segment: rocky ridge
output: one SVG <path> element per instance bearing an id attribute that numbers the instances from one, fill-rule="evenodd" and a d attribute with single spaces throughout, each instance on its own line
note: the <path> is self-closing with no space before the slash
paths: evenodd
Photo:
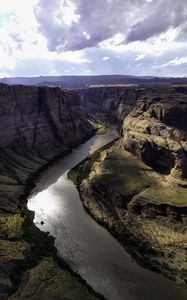
<path id="1" fill-rule="evenodd" d="M 167 276 L 185 283 L 187 282 L 187 264 L 186 260 L 187 234 L 187 211 L 186 150 L 187 124 L 186 120 L 187 104 L 187 86 L 141 86 L 136 88 L 136 100 L 132 100 L 131 112 L 124 118 L 120 141 L 113 147 L 101 152 L 91 163 L 85 163 L 80 170 L 78 186 L 84 206 L 95 219 L 108 228 L 137 259 L 140 263 L 163 273 Z M 92 107 L 94 99 L 90 98 L 90 102 Z M 110 115 L 111 110 L 106 113 Z"/>
<path id="2" fill-rule="evenodd" d="M 162 87 L 142 90 L 139 98 L 132 110 L 124 121 L 123 126 L 124 138 L 122 142 L 125 149 L 141 159 L 147 164 L 162 173 L 178 179 L 187 179 L 187 124 L 186 120 L 187 110 L 187 88 L 183 87 L 177 87 Z"/>

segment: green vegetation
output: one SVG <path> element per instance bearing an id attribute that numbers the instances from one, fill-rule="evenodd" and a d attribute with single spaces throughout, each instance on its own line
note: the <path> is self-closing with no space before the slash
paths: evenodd
<path id="1" fill-rule="evenodd" d="M 99 134 L 105 134 L 107 130 L 108 126 L 104 123 L 98 123 L 97 132 Z"/>
<path id="2" fill-rule="evenodd" d="M 103 185 L 107 184 L 112 189 L 122 195 L 127 196 L 133 195 L 138 193 L 152 185 L 157 185 L 157 179 L 154 179 L 147 174 L 151 169 L 147 166 L 133 157 L 132 155 L 125 151 L 120 150 L 116 148 L 114 152 L 112 148 L 110 153 L 105 153 L 106 157 L 102 162 L 101 166 L 102 170 L 102 174 L 97 178 L 93 179 L 98 182 L 99 182 Z M 94 170 L 94 165 L 93 168 Z"/>
<path id="3" fill-rule="evenodd" d="M 77 185 L 77 182 L 81 167 L 83 166 L 80 165 L 78 165 L 76 166 L 69 171 L 67 175 L 68 176 L 68 180 L 69 179 L 75 184 L 73 185 Z M 83 163 L 85 163 L 84 161 Z"/>
<path id="4" fill-rule="evenodd" d="M 116 148 L 113 152 L 111 148 L 111 153 L 108 154 L 103 152 L 102 155 L 106 154 L 106 158 L 99 164 L 102 165 L 102 174 L 98 176 L 100 177 L 93 179 L 103 185 L 108 185 L 112 189 L 122 195 L 127 196 L 131 196 L 138 195 L 134 197 L 134 201 L 139 201 L 137 200 L 145 201 L 157 204 L 167 204 L 179 206 L 187 206 L 187 195 L 186 188 L 176 186 L 168 184 L 163 176 L 155 172 L 149 167 L 139 160 L 127 152 Z M 93 169 L 98 167 L 94 164 L 93 164 Z"/>
<path id="5" fill-rule="evenodd" d="M 35 254 L 35 258 L 38 257 L 42 257 L 47 255 L 56 253 L 56 248 L 54 248 L 54 237 L 51 236 L 46 233 L 39 230 L 34 224 L 32 220 L 33 220 L 33 212 L 31 212 L 27 211 L 26 216 L 24 227 L 24 231 L 23 238 L 32 246 L 34 254 Z"/>
<path id="6" fill-rule="evenodd" d="M 97 119 L 94 117 L 95 118 L 90 117 L 90 122 L 95 129 L 97 130 L 97 134 L 105 134 L 108 128 L 108 124 L 107 123 L 100 120 L 101 119 Z"/>
<path id="7" fill-rule="evenodd" d="M 17 213 L 18 214 L 8 215 L 0 215 L 0 224 L 1 232 L 2 236 L 3 236 L 9 239 L 20 239 L 23 233 L 23 227 L 24 219 L 21 215 Z"/>
<path id="8" fill-rule="evenodd" d="M 186 188 L 174 186 L 166 187 L 159 186 L 157 187 L 152 187 L 144 191 L 136 197 L 136 200 L 139 200 L 144 199 L 142 200 L 157 204 L 168 204 L 180 207 L 187 206 L 187 192 Z"/>
<path id="9" fill-rule="evenodd" d="M 45 300 L 62 299 L 66 299 L 73 300 L 71 299 L 82 300 L 84 299 L 89 300 L 103 299 L 103 298 L 95 296 L 93 292 L 91 294 L 89 288 L 85 287 L 79 279 L 74 276 L 69 272 L 63 269 L 59 268 L 58 264 L 54 260 L 52 257 L 48 257 L 41 260 L 39 264 L 28 272 L 27 280 L 23 282 L 20 288 L 13 299 L 36 299 Z"/>
<path id="10" fill-rule="evenodd" d="M 0 255 L 2 260 L 9 261 L 24 260 L 27 255 L 29 255 L 30 251 L 30 246 L 27 242 L 22 240 L 18 241 L 12 241 L 4 240 L 0 240 Z"/>
<path id="11" fill-rule="evenodd" d="M 187 197 L 186 188 L 175 185 L 170 182 L 167 177 L 154 171 L 154 170 L 126 151 L 113 146 L 95 153 L 89 160 L 83 162 L 76 175 L 78 187 L 84 178 L 88 178 L 86 182 L 81 185 L 81 198 L 86 208 L 95 219 L 109 230 L 133 256 L 140 264 L 154 270 L 161 272 L 171 279 L 180 281 L 182 283 L 187 282 L 186 275 L 186 215 L 184 206 L 187 206 Z M 86 188 L 86 193 L 84 193 L 84 185 Z"/>
<path id="12" fill-rule="evenodd" d="M 117 139 L 115 139 L 115 140 L 97 150 L 91 155 L 90 155 L 84 160 L 77 165 L 69 171 L 67 175 L 68 177 L 68 179 L 72 180 L 74 184 L 78 187 L 82 180 L 88 177 L 94 163 L 101 160 L 100 159 L 104 154 L 105 156 L 104 151 L 110 148 L 109 152 L 110 150 L 111 152 L 113 148 Z"/>

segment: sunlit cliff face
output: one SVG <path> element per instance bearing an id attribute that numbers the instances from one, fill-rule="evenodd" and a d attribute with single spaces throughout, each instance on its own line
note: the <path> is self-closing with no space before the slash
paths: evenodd
<path id="1" fill-rule="evenodd" d="M 81 75 L 100 74 L 158 75 L 163 76 L 187 76 L 186 70 L 187 58 L 186 54 L 187 46 L 187 4 L 186 0 L 175 1 L 171 0 L 102 0 L 91 1 L 83 0 L 32 0 L 28 1 L 20 0 L 8 0 L 0 2 L 0 32 L 1 36 L 0 47 L 0 54 L 1 58 L 0 65 L 0 76 L 28 76 L 51 75 L 66 75 L 77 74 Z"/>

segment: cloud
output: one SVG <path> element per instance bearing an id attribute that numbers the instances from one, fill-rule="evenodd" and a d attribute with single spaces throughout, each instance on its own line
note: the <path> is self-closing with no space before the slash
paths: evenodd
<path id="1" fill-rule="evenodd" d="M 105 56 L 101 59 L 104 61 L 106 61 L 110 60 L 110 57 L 109 56 Z"/>
<path id="2" fill-rule="evenodd" d="M 128 11 L 133 9 L 133 7 L 145 3 L 145 0 L 115 0 L 117 1 L 109 0 L 97 0 L 93 1 L 81 0 L 78 1 L 74 0 L 67 0 L 64 5 L 63 5 L 61 0 L 40 0 L 35 10 L 36 17 L 39 23 L 41 33 L 48 39 L 48 46 L 50 51 L 77 50 L 83 49 L 87 47 L 92 47 L 97 45 L 101 42 L 114 36 L 115 34 L 126 31 L 128 18 Z M 67 4 L 71 13 L 74 18 L 70 19 L 69 25 L 67 26 L 64 19 L 66 14 L 66 10 Z"/>
<path id="3" fill-rule="evenodd" d="M 145 58 L 145 54 L 139 54 L 135 57 L 135 61 L 143 60 Z"/>
<path id="4" fill-rule="evenodd" d="M 124 35 L 124 43 L 142 40 L 142 41 L 165 32 L 171 28 L 177 28 L 183 25 L 186 20 L 187 14 L 187 4 L 186 0 L 181 0 L 173 1 L 171 6 L 171 0 L 101 0 L 90 1 L 86 0 L 66 0 L 64 3 L 60 0 L 40 0 L 35 10 L 35 14 L 38 21 L 41 33 L 47 38 L 49 50 L 54 51 L 81 50 L 90 47 L 98 46 L 102 42 L 112 38 L 117 35 Z"/>
<path id="5" fill-rule="evenodd" d="M 118 74 L 168 76 L 182 75 L 187 74 L 186 68 L 187 30 L 187 0 L 93 0 L 31 0 L 27 1 L 19 0 L 7 0 L 0 3 L 0 70 L 0 75 L 5 74 L 13 76 L 57 75 L 106 74 Z"/>
<path id="6" fill-rule="evenodd" d="M 169 61 L 163 64 L 157 66 L 157 68 L 161 68 L 171 66 L 175 66 L 187 64 L 187 56 L 183 56 L 185 57 L 176 57 L 176 58 Z"/>
<path id="7" fill-rule="evenodd" d="M 172 0 L 163 0 L 165 1 L 158 0 L 151 3 L 150 8 L 147 15 L 143 16 L 143 19 L 135 23 L 133 27 L 130 29 L 126 39 L 126 41 L 130 42 L 140 40 L 145 40 L 161 33 L 166 32 L 170 28 L 175 28 L 181 25 L 186 21 L 187 15 L 187 2 L 184 0 L 170 1 Z"/>

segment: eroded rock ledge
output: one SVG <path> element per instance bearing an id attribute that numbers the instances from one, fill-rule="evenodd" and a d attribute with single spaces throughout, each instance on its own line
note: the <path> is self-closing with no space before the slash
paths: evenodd
<path id="1" fill-rule="evenodd" d="M 78 90 L 81 97 L 82 104 L 85 108 L 86 112 L 96 115 L 102 119 L 106 119 L 113 122 L 121 123 L 135 104 L 138 98 L 140 92 L 140 88 L 136 85 L 105 85 L 107 86 L 99 85 L 92 85 L 87 88 L 83 90 Z"/>
<path id="2" fill-rule="evenodd" d="M 186 118 L 187 114 L 187 88 L 183 87 L 158 87 L 156 88 L 142 90 L 141 95 L 132 110 L 124 121 L 123 126 L 124 138 L 122 142 L 125 149 L 141 159 L 147 164 L 163 174 L 169 175 L 173 178 L 179 179 L 187 179 L 187 122 Z"/>
<path id="3" fill-rule="evenodd" d="M 96 157 L 94 162 L 83 167 L 79 176 L 79 188 L 81 197 L 85 207 L 96 220 L 108 228 L 137 259 L 142 264 L 161 272 L 171 278 L 187 284 L 187 264 L 186 260 L 187 250 L 187 152 L 186 144 L 187 130 L 187 87 L 163 86 L 146 87 L 142 86 L 136 93 L 136 102 L 133 108 L 124 120 L 121 139 L 115 146 L 106 151 L 102 151 L 100 155 Z"/>
<path id="4" fill-rule="evenodd" d="M 100 156 L 90 165 L 83 166 L 82 175 L 79 175 L 80 181 L 78 185 L 79 187 L 81 198 L 85 207 L 88 211 L 98 222 L 106 227 L 140 263 L 154 270 L 161 272 L 170 278 L 185 283 L 187 282 L 187 267 L 186 258 L 187 236 L 187 197 L 186 188 L 174 186 L 168 183 L 164 176 L 158 173 L 134 157 L 126 151 L 119 149 L 119 144 L 115 145 L 117 146 L 101 152 Z"/>
<path id="5" fill-rule="evenodd" d="M 23 86 L 12 86 L 0 84 L 0 123 L 1 127 L 0 138 L 0 249 L 0 299 L 63 299 L 68 293 L 68 299 L 86 299 L 95 300 L 101 298 L 92 291 L 78 278 L 73 275 L 65 265 L 61 265 L 56 259 L 53 238 L 39 231 L 33 223 L 33 214 L 27 211 L 26 204 L 26 198 L 31 188 L 34 177 L 38 173 L 55 158 L 65 154 L 75 146 L 84 141 L 93 134 L 93 130 L 81 106 L 80 99 L 77 93 L 56 88 Z"/>

